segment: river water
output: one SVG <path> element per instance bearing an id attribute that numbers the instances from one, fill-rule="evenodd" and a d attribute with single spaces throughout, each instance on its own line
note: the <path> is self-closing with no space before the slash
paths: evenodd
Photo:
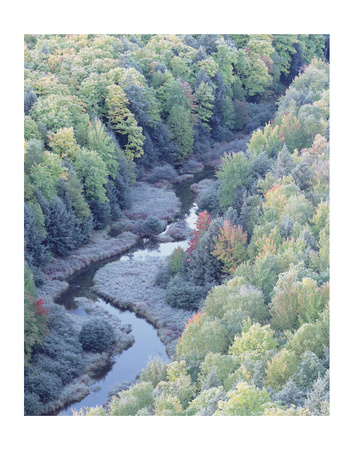
<path id="1" fill-rule="evenodd" d="M 68 279 L 69 287 L 55 302 L 64 305 L 69 314 L 86 315 L 86 311 L 75 303 L 75 297 L 87 297 L 97 302 L 111 314 L 120 319 L 123 324 L 130 324 L 135 340 L 132 346 L 118 355 L 112 357 L 110 366 L 100 373 L 90 386 L 90 392 L 83 400 L 79 401 L 60 411 L 59 415 L 72 415 L 72 409 L 78 410 L 84 407 L 94 407 L 106 403 L 109 392 L 116 384 L 134 381 L 141 371 L 146 365 L 150 358 L 159 357 L 165 362 L 169 362 L 170 360 L 155 328 L 143 318 L 137 316 L 134 312 L 119 309 L 101 298 L 93 292 L 93 278 L 97 270 L 108 263 L 119 260 L 143 260 L 147 255 L 154 256 L 169 256 L 177 246 L 186 248 L 189 241 L 183 241 L 163 243 L 159 243 L 144 238 L 133 248 L 121 255 L 91 264 L 78 272 Z M 190 190 L 190 185 L 206 177 L 205 172 L 203 175 L 199 174 L 194 179 L 186 181 L 177 186 L 175 191 L 181 202 L 181 212 L 176 221 L 185 220 L 193 229 L 197 218 L 195 196 Z"/>

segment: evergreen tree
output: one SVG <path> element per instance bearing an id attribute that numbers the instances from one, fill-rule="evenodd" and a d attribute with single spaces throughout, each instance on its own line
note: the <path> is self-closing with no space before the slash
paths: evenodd
<path id="1" fill-rule="evenodd" d="M 42 268 L 47 260 L 47 252 L 45 247 L 43 243 L 44 239 L 44 235 L 40 228 L 38 224 L 33 210 L 31 206 L 25 202 L 24 207 L 24 235 L 25 255 L 25 259 L 31 267 L 34 266 L 38 268 Z"/>
<path id="2" fill-rule="evenodd" d="M 29 86 L 26 91 L 24 95 L 24 111 L 25 115 L 28 115 L 30 110 L 34 104 L 38 101 L 36 93 L 33 90 L 31 86 Z"/>
<path id="3" fill-rule="evenodd" d="M 57 196 L 55 196 L 50 209 L 50 218 L 47 230 L 47 238 L 49 246 L 52 252 L 59 256 L 67 256 L 71 250 L 75 247 L 73 238 L 74 226 L 74 219 L 65 206 L 64 202 Z"/>
<path id="4" fill-rule="evenodd" d="M 294 166 L 294 163 L 290 153 L 287 148 L 285 144 L 284 144 L 281 151 L 278 154 L 277 160 L 274 162 L 273 167 L 273 172 L 275 176 L 278 180 L 290 174 Z"/>
<path id="5" fill-rule="evenodd" d="M 111 210 L 109 202 L 102 202 L 98 199 L 93 199 L 89 201 L 90 209 L 92 213 L 93 217 L 93 226 L 95 230 L 104 229 L 109 222 L 111 215 Z"/>

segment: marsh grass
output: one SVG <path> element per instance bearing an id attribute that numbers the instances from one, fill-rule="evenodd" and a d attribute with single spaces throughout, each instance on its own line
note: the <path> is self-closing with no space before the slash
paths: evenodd
<path id="1" fill-rule="evenodd" d="M 118 307 L 128 309 L 143 317 L 157 328 L 159 336 L 166 347 L 166 350 L 170 357 L 174 355 L 176 343 L 184 328 L 185 324 L 192 315 L 192 311 L 174 308 L 168 305 L 165 300 L 165 289 L 153 284 L 160 266 L 164 263 L 164 258 L 149 256 L 146 260 L 124 261 L 119 261 L 108 264 L 97 271 L 94 278 L 94 289 L 98 294 Z"/>
<path id="2" fill-rule="evenodd" d="M 174 191 L 165 187 L 159 188 L 150 185 L 144 182 L 140 182 L 135 184 L 132 190 L 132 203 L 130 209 L 124 211 L 125 216 L 132 220 L 145 219 L 149 216 L 154 216 L 161 220 L 166 220 L 170 223 L 176 215 L 180 212 L 181 204 Z"/>

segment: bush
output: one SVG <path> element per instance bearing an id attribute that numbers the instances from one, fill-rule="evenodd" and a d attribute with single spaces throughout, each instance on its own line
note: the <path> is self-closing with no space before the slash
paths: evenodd
<path id="1" fill-rule="evenodd" d="M 154 284 L 155 286 L 159 286 L 165 289 L 166 289 L 169 282 L 172 277 L 172 274 L 168 265 L 161 265 L 159 267 L 154 280 Z"/>
<path id="2" fill-rule="evenodd" d="M 62 387 L 62 384 L 59 378 L 53 374 L 45 371 L 38 372 L 35 370 L 31 370 L 25 377 L 24 383 L 26 395 L 31 394 L 36 394 L 39 398 L 41 402 L 46 403 L 55 400 L 59 397 L 60 391 Z M 32 397 L 32 402 L 33 404 L 34 397 Z"/>
<path id="3" fill-rule="evenodd" d="M 158 181 L 165 180 L 170 181 L 168 182 L 173 183 L 177 180 L 178 175 L 177 171 L 171 166 L 168 164 L 163 165 L 165 166 L 159 166 L 154 168 L 151 172 L 148 177 L 148 181 L 152 183 L 154 183 Z"/>
<path id="4" fill-rule="evenodd" d="M 37 416 L 41 414 L 42 406 L 43 406 L 38 395 L 32 392 L 32 393 L 25 394 L 24 401 L 24 415 L 29 416 Z"/>
<path id="5" fill-rule="evenodd" d="M 204 287 L 197 286 L 187 281 L 183 280 L 181 276 L 177 275 L 176 277 L 172 278 L 169 282 L 167 286 L 166 297 L 166 302 L 170 305 L 174 307 L 188 309 L 197 310 L 201 299 L 206 293 Z"/>
<path id="6" fill-rule="evenodd" d="M 166 221 L 158 219 L 159 218 L 152 216 L 148 216 L 145 220 L 141 221 L 138 227 L 138 233 L 143 236 L 146 236 L 157 235 L 163 232 L 166 226 Z"/>
<path id="7" fill-rule="evenodd" d="M 100 352 L 107 350 L 111 343 L 113 339 L 114 333 L 112 326 L 106 320 L 100 319 L 92 319 L 83 325 L 79 335 L 79 340 L 82 346 L 85 351 Z"/>
<path id="8" fill-rule="evenodd" d="M 178 272 L 182 267 L 184 258 L 185 258 L 186 254 L 184 250 L 184 249 L 179 246 L 175 248 L 173 252 L 168 259 L 168 267 L 172 275 L 176 275 Z"/>

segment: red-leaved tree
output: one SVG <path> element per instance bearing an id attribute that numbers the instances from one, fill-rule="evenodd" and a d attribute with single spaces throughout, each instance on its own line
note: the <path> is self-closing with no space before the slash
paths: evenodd
<path id="1" fill-rule="evenodd" d="M 209 227 L 211 223 L 211 217 L 210 215 L 206 210 L 198 215 L 198 218 L 196 222 L 196 227 L 193 231 L 191 239 L 189 240 L 189 244 L 187 250 L 186 250 L 189 257 L 192 256 L 193 253 L 199 241 L 203 235 L 207 230 Z"/>

